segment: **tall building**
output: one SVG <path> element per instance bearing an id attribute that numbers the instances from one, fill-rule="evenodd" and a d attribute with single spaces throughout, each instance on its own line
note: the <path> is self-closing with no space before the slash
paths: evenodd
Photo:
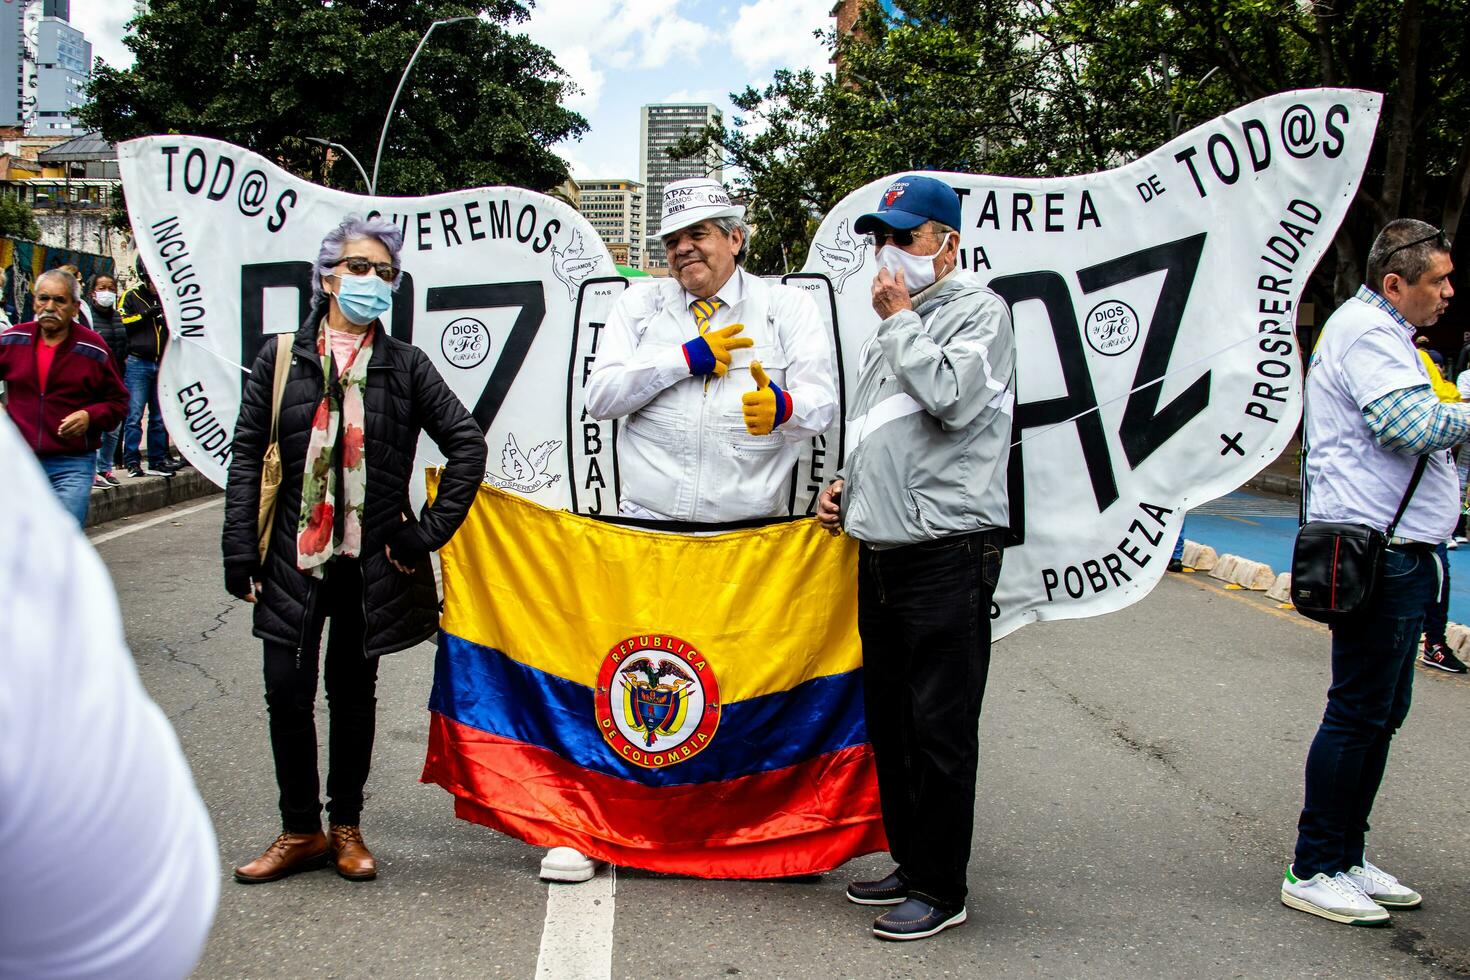
<path id="1" fill-rule="evenodd" d="M 644 184 L 630 179 L 582 179 L 579 210 L 598 233 L 617 263 L 640 269 L 645 268 L 645 239 L 646 233 Z"/>
<path id="2" fill-rule="evenodd" d="M 646 189 L 649 235 L 655 232 L 661 211 L 664 188 L 671 182 L 691 177 L 708 176 L 718 180 L 723 180 L 721 160 L 718 150 L 712 147 L 705 156 L 681 160 L 671 159 L 666 151 L 686 136 L 697 134 L 708 125 L 721 122 L 721 111 L 713 104 L 645 104 L 641 109 L 640 140 L 640 176 Z M 667 268 L 661 243 L 650 236 L 647 240 L 647 269 Z"/>
<path id="3" fill-rule="evenodd" d="M 84 102 L 92 64 L 92 48 L 82 32 L 68 23 L 70 0 L 5 0 L 0 5 L 0 126 L 22 125 L 30 135 L 73 136 L 81 133 L 72 116 Z"/>
<path id="4" fill-rule="evenodd" d="M 42 16 L 37 27 L 35 46 L 35 101 L 33 112 L 27 114 L 28 131 L 34 134 L 49 135 L 80 135 L 82 131 L 72 116 L 86 101 L 86 87 L 89 81 L 92 62 L 92 47 L 82 32 L 60 17 Z"/>

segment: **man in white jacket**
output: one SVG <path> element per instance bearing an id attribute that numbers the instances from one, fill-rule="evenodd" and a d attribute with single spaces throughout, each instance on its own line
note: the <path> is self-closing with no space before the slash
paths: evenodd
<path id="1" fill-rule="evenodd" d="M 749 242 L 743 207 L 732 204 L 722 185 L 710 178 L 672 182 L 665 193 L 661 229 L 672 278 L 636 284 L 624 292 L 601 336 L 586 394 L 587 413 L 598 419 L 627 418 L 617 437 L 624 516 L 713 524 L 784 514 L 792 471 L 801 444 L 830 427 L 837 410 L 834 349 L 814 302 L 803 290 L 762 280 L 738 267 Z"/>
<path id="2" fill-rule="evenodd" d="M 626 418 L 617 435 L 623 516 L 714 525 L 786 514 L 793 468 L 801 443 L 827 430 L 837 414 L 835 351 L 814 302 L 803 290 L 762 280 L 739 267 L 749 242 L 743 207 L 732 204 L 723 186 L 710 178 L 675 181 L 665 191 L 659 235 L 666 249 L 671 278 L 635 284 L 622 295 L 602 333 L 584 400 L 594 419 Z M 541 877 L 548 881 L 583 882 L 595 874 L 597 862 L 570 847 L 554 847 L 542 861 Z"/>

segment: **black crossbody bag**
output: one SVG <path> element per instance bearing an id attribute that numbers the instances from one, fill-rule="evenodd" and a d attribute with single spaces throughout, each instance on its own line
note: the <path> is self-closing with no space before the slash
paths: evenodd
<path id="1" fill-rule="evenodd" d="M 1419 458 L 1404 495 L 1388 528 L 1382 531 L 1364 524 L 1317 521 L 1305 521 L 1305 479 L 1301 523 L 1295 544 L 1292 563 L 1291 596 L 1297 611 L 1312 620 L 1334 625 L 1361 611 L 1371 600 L 1376 590 L 1384 553 L 1427 466 L 1428 454 Z"/>

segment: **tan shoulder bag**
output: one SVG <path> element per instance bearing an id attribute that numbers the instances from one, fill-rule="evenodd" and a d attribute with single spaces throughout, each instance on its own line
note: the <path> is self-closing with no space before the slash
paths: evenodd
<path id="1" fill-rule="evenodd" d="M 270 439 L 262 461 L 258 522 L 258 548 L 262 563 L 268 550 L 279 489 L 282 481 L 282 467 L 279 444 L 278 427 L 281 402 L 291 360 L 291 346 L 295 334 L 285 333 L 276 336 L 277 347 L 274 370 Z"/>

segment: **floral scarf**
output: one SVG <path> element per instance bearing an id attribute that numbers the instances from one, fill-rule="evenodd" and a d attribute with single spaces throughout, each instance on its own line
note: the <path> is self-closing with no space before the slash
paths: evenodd
<path id="1" fill-rule="evenodd" d="M 323 320 L 317 339 L 317 351 L 323 367 L 323 397 L 315 412 L 305 463 L 297 544 L 299 569 L 320 578 L 323 574 L 322 565 L 333 556 L 356 557 L 361 549 L 361 524 L 367 479 L 364 445 L 364 390 L 376 327 L 364 333 L 339 373 L 339 385 L 332 384 L 333 366 L 327 326 Z M 342 486 L 338 486 L 334 456 L 340 434 Z M 344 508 L 340 537 L 336 532 L 337 509 Z"/>

